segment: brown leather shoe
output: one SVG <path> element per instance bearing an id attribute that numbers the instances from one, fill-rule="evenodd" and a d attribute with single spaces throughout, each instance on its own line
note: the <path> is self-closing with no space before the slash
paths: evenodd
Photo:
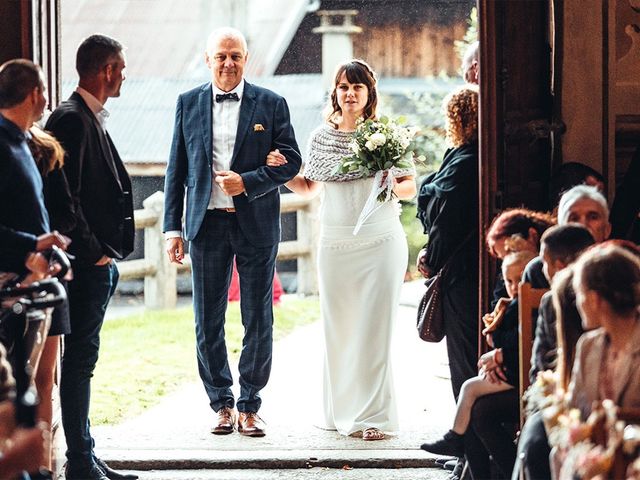
<path id="1" fill-rule="evenodd" d="M 239 412 L 238 421 L 238 432 L 243 435 L 253 437 L 261 437 L 265 436 L 265 422 L 254 412 Z"/>
<path id="2" fill-rule="evenodd" d="M 212 428 L 211 433 L 218 435 L 225 435 L 234 432 L 235 418 L 234 410 L 229 407 L 222 407 L 217 413 L 218 416 L 216 425 Z"/>

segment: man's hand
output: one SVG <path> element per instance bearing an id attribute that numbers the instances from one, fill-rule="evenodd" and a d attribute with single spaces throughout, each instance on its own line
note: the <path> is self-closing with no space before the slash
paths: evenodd
<path id="1" fill-rule="evenodd" d="M 235 196 L 241 194 L 245 192 L 245 188 L 244 183 L 242 177 L 238 173 L 231 171 L 217 171 L 216 174 L 215 181 L 220 187 L 225 194 L 231 196 Z"/>
<path id="2" fill-rule="evenodd" d="M 184 257 L 184 243 L 181 237 L 174 237 L 166 239 L 166 243 L 167 253 L 169 258 L 172 263 L 182 264 Z"/>
<path id="3" fill-rule="evenodd" d="M 103 266 L 108 264 L 111 263 L 112 259 L 109 257 L 105 255 L 103 255 L 95 264 L 95 266 Z"/>
<path id="4" fill-rule="evenodd" d="M 50 249 L 54 245 L 64 250 L 67 248 L 70 242 L 70 239 L 56 231 L 55 231 L 37 236 L 36 251 L 41 251 Z"/>

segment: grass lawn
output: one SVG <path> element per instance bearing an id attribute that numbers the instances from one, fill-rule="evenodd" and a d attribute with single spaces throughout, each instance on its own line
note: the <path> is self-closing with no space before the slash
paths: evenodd
<path id="1" fill-rule="evenodd" d="M 151 311 L 105 322 L 101 335 L 100 356 L 92 383 L 91 420 L 93 425 L 115 424 L 134 416 L 155 405 L 166 395 L 176 390 L 182 384 L 199 380 L 196 363 L 194 323 L 192 308 L 183 308 L 173 310 Z M 291 296 L 284 299 L 280 306 L 274 308 L 275 321 L 274 328 L 275 339 L 281 338 L 297 327 L 319 319 L 319 303 L 317 298 L 299 298 Z M 227 313 L 226 330 L 227 347 L 232 359 L 237 359 L 241 348 L 243 329 L 240 319 L 239 303 L 230 303 Z"/>

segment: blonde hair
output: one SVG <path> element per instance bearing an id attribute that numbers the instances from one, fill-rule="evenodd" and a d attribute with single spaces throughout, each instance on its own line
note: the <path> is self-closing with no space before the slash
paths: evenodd
<path id="1" fill-rule="evenodd" d="M 478 127 L 479 95 L 477 86 L 473 85 L 466 85 L 449 94 L 443 101 L 443 107 L 446 118 L 446 137 L 453 147 L 458 147 L 476 141 L 478 137 Z"/>
<path id="2" fill-rule="evenodd" d="M 523 271 L 526 266 L 532 259 L 536 257 L 535 253 L 528 250 L 523 250 L 521 251 L 513 252 L 506 255 L 502 262 L 502 266 L 503 272 L 510 266 L 514 265 L 521 266 Z"/>
<path id="3" fill-rule="evenodd" d="M 54 170 L 59 169 L 63 166 L 65 153 L 61 144 L 50 134 L 35 124 L 30 128 L 31 138 L 28 142 L 29 147 L 31 151 L 41 176 L 44 177 Z"/>

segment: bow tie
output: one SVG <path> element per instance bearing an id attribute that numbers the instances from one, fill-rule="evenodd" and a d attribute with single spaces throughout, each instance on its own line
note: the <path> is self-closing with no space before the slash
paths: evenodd
<path id="1" fill-rule="evenodd" d="M 238 97 L 237 93 L 233 92 L 232 93 L 218 94 L 216 94 L 215 99 L 216 103 L 222 102 L 226 100 L 230 100 L 239 101 L 239 97 Z"/>

